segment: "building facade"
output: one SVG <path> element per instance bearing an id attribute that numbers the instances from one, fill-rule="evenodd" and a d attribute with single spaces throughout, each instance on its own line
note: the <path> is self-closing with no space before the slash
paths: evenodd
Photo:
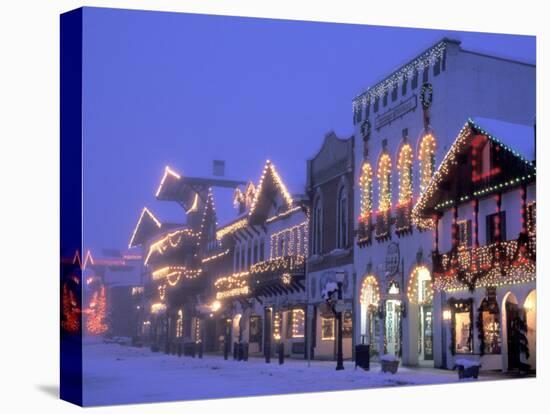
<path id="1" fill-rule="evenodd" d="M 494 118 L 522 124 L 532 124 L 535 112 L 535 66 L 463 50 L 457 41 L 444 38 L 354 99 L 355 151 L 355 212 L 357 232 L 354 255 L 354 265 L 357 276 L 354 294 L 355 304 L 356 341 L 366 340 L 376 352 L 399 355 L 404 364 L 444 367 L 442 344 L 436 339 L 442 336 L 439 320 L 433 309 L 439 299 L 428 293 L 423 297 L 412 297 L 434 276 L 431 255 L 433 233 L 419 230 L 411 221 L 412 207 L 429 183 L 437 165 L 443 160 L 464 120 L 471 116 Z"/>
<path id="2" fill-rule="evenodd" d="M 481 369 L 511 371 L 516 369 L 527 370 L 536 369 L 536 220 L 535 149 L 534 128 L 490 119 L 476 118 L 467 121 L 413 211 L 413 217 L 419 227 L 434 231 L 433 268 L 433 291 L 438 298 L 435 314 L 442 315 L 440 340 L 443 351 L 443 367 L 452 368 L 458 359 L 472 359 L 481 363 Z"/>
<path id="3" fill-rule="evenodd" d="M 337 319 L 322 297 L 322 293 L 328 283 L 336 283 L 336 272 L 344 272 L 343 293 L 345 308 L 343 316 L 343 358 L 351 358 L 353 346 L 353 297 L 355 274 L 353 266 L 353 248 L 354 230 L 353 226 L 354 168 L 354 138 L 340 139 L 333 133 L 328 133 L 325 138 L 319 151 L 307 164 L 307 188 L 311 209 L 309 224 L 310 232 L 307 268 L 308 303 L 308 314 L 310 357 L 317 359 L 336 359 L 337 347 L 336 333 Z"/>

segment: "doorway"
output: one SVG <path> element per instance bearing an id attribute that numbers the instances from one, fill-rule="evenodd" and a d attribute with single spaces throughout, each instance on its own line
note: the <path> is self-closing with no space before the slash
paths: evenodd
<path id="1" fill-rule="evenodd" d="M 401 352 L 400 346 L 401 342 L 401 334 L 400 330 L 401 320 L 401 300 L 388 299 L 386 302 L 386 316 L 385 320 L 386 342 L 386 353 L 391 355 L 400 356 Z"/>

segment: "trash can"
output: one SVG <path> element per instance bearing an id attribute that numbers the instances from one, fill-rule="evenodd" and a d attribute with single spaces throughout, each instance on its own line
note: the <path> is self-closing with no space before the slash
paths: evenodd
<path id="1" fill-rule="evenodd" d="M 242 344 L 243 350 L 243 359 L 244 361 L 248 361 L 249 345 L 248 343 L 244 343 Z"/>
<path id="2" fill-rule="evenodd" d="M 360 367 L 367 371 L 370 369 L 370 345 L 364 344 L 360 344 L 355 346 L 355 367 L 359 366 Z"/>

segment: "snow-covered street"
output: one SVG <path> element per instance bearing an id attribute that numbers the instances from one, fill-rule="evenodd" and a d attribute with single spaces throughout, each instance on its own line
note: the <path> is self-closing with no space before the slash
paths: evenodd
<path id="1" fill-rule="evenodd" d="M 335 371 L 335 362 L 312 361 L 309 368 L 306 361 L 286 359 L 284 365 L 279 365 L 275 358 L 269 365 L 261 358 L 252 358 L 247 361 L 224 360 L 220 355 L 205 355 L 203 359 L 154 353 L 147 348 L 139 348 L 96 342 L 84 344 L 84 405 L 99 405 L 198 399 L 341 390 L 412 385 L 449 383 L 458 381 L 456 372 L 431 369 L 417 369 L 401 367 L 396 375 L 381 373 L 379 364 L 373 363 L 369 372 L 359 369 L 355 370 L 352 362 L 345 362 L 345 371 Z M 495 379 L 495 376 L 483 376 L 479 379 Z"/>

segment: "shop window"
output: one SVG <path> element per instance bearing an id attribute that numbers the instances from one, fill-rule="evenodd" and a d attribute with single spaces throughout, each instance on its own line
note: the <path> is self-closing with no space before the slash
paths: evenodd
<path id="1" fill-rule="evenodd" d="M 321 317 L 321 340 L 334 340 L 335 338 L 335 318 L 333 317 Z"/>
<path id="2" fill-rule="evenodd" d="M 290 331 L 288 336 L 292 338 L 304 338 L 305 330 L 305 313 L 303 309 L 293 309 L 289 314 L 289 325 Z"/>
<path id="3" fill-rule="evenodd" d="M 249 342 L 252 343 L 261 343 L 262 339 L 262 320 L 260 316 L 255 315 L 250 317 L 250 325 Z"/>
<path id="4" fill-rule="evenodd" d="M 471 220 L 460 220 L 457 222 L 458 230 L 458 246 L 463 248 L 472 246 L 472 224 Z"/>
<path id="5" fill-rule="evenodd" d="M 461 300 L 450 299 L 449 304 L 451 307 L 452 316 L 451 321 L 451 330 L 452 351 L 453 353 L 464 354 L 473 353 L 473 299 Z"/>
<path id="6" fill-rule="evenodd" d="M 493 313 L 488 310 L 482 312 L 483 333 L 484 341 L 484 354 L 501 354 L 500 329 L 500 320 L 499 313 Z"/>

